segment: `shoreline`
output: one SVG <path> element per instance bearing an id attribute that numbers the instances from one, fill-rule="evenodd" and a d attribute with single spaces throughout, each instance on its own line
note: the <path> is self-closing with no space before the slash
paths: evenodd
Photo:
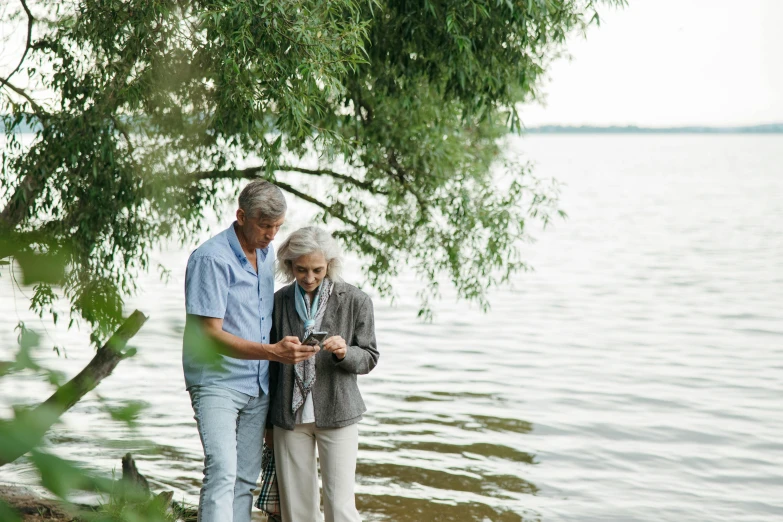
<path id="1" fill-rule="evenodd" d="M 68 512 L 65 506 L 54 500 L 47 499 L 30 486 L 8 483 L 0 483 L 0 498 L 19 514 L 23 522 L 76 522 L 78 519 Z"/>

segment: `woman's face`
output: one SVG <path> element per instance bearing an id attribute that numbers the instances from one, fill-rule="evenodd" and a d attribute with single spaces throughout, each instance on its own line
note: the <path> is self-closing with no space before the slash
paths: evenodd
<path id="1" fill-rule="evenodd" d="M 294 275 L 297 282 L 307 293 L 312 293 L 317 289 L 326 275 L 327 271 L 327 262 L 324 256 L 320 251 L 298 257 L 292 261 L 292 266 Z"/>

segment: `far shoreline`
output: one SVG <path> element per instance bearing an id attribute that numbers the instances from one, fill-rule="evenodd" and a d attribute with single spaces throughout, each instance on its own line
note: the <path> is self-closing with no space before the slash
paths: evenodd
<path id="1" fill-rule="evenodd" d="M 521 134 L 537 135 L 580 134 L 587 134 L 591 135 L 600 134 L 704 134 L 715 135 L 734 135 L 739 134 L 766 135 L 783 134 L 783 123 L 772 123 L 768 124 L 762 124 L 738 126 L 715 126 L 699 125 L 656 127 L 632 125 L 543 125 L 523 127 Z M 21 123 L 16 132 L 21 135 L 34 134 L 37 130 L 35 124 Z M 5 127 L 0 119 L 0 135 L 5 134 Z"/>
<path id="2" fill-rule="evenodd" d="M 583 125 L 579 126 L 563 125 L 544 125 L 525 128 L 523 134 L 648 134 L 699 134 L 722 135 L 751 134 L 756 135 L 765 134 L 783 134 L 783 123 L 757 125 L 717 127 L 709 126 L 648 127 L 632 125 L 620 126 L 616 125 L 608 126 L 601 126 Z"/>

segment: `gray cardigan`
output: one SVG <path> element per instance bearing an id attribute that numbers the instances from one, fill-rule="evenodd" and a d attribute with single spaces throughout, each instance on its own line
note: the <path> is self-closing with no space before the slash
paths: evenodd
<path id="1" fill-rule="evenodd" d="M 357 385 L 357 375 L 369 373 L 377 364 L 379 356 L 376 343 L 372 302 L 368 295 L 352 285 L 342 282 L 335 282 L 321 325 L 321 330 L 328 332 L 328 336 L 341 335 L 348 346 L 346 355 L 342 361 L 324 349 L 316 354 L 316 382 L 312 391 L 316 426 L 320 428 L 336 428 L 350 425 L 359 421 L 366 409 Z M 270 407 L 268 423 L 292 431 L 295 425 L 295 417 L 292 411 L 292 401 L 294 381 L 294 366 L 270 361 L 269 372 Z M 289 335 L 301 338 L 304 333 L 304 325 L 296 311 L 294 295 L 295 285 L 291 284 L 275 292 L 272 329 L 270 341 L 274 343 Z"/>

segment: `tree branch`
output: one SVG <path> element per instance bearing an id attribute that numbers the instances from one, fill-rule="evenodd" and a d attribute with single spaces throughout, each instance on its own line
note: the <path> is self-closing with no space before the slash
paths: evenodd
<path id="1" fill-rule="evenodd" d="M 316 169 L 316 170 L 293 166 L 282 165 L 276 170 L 298 172 L 311 175 L 322 176 L 327 176 L 347 182 L 365 190 L 373 194 L 382 195 L 388 195 L 388 192 L 376 188 L 371 183 L 354 178 L 350 176 L 326 169 Z"/>
<path id="2" fill-rule="evenodd" d="M 44 187 L 44 180 L 29 173 L 18 186 L 0 214 L 0 231 L 9 231 L 13 229 L 22 222 L 30 204 L 37 196 Z"/>
<path id="3" fill-rule="evenodd" d="M 295 166 L 285 165 L 281 165 L 274 171 L 282 171 L 297 172 L 310 175 L 319 176 L 326 176 L 346 182 L 376 195 L 388 195 L 388 192 L 378 189 L 368 182 L 356 179 L 356 178 L 327 169 L 309 169 Z M 260 166 L 237 170 L 219 170 L 196 172 L 194 176 L 196 180 L 243 179 L 254 179 L 260 177 L 266 170 L 266 166 Z"/>
<path id="4" fill-rule="evenodd" d="M 93 358 L 82 371 L 67 383 L 60 387 L 44 402 L 30 411 L 22 413 L 12 424 L 17 423 L 27 429 L 18 432 L 21 436 L 23 431 L 24 440 L 15 440 L 12 448 L 1 448 L 0 453 L 0 466 L 10 463 L 34 448 L 52 425 L 71 407 L 109 375 L 122 360 L 133 355 L 134 351 L 122 351 L 128 342 L 140 329 L 148 318 L 137 309 L 118 329 L 105 345 L 99 349 Z"/>
<path id="5" fill-rule="evenodd" d="M 345 215 L 340 209 L 326 204 L 305 193 L 298 190 L 292 186 L 275 179 L 274 184 L 280 188 L 324 210 L 334 217 L 379 240 L 384 240 L 380 235 Z M 197 172 L 193 175 L 195 180 L 244 179 L 257 179 L 265 170 L 265 166 L 236 170 L 222 171 L 218 170 Z M 292 171 L 315 175 L 326 175 L 341 179 L 350 180 L 359 186 L 366 183 L 351 177 L 328 170 L 314 170 L 282 165 L 278 170 L 285 171 Z"/>
<path id="6" fill-rule="evenodd" d="M 27 37 L 25 48 L 22 56 L 16 68 L 4 79 L 0 79 L 0 86 L 6 85 L 8 81 L 21 67 L 31 46 L 32 30 L 34 19 L 31 12 L 26 4 L 25 0 L 20 0 L 23 8 L 28 18 Z"/>
<path id="7" fill-rule="evenodd" d="M 203 171 L 197 172 L 192 175 L 195 181 L 208 180 L 235 179 L 247 179 L 251 180 L 260 177 L 265 172 L 266 168 L 264 165 L 259 167 L 254 167 L 238 170 L 219 170 Z"/>
<path id="8" fill-rule="evenodd" d="M 332 206 L 326 204 L 316 199 L 311 196 L 300 191 L 285 183 L 276 180 L 274 184 L 280 188 L 306 201 L 311 203 L 324 210 L 332 216 L 377 239 L 383 241 L 383 239 L 378 233 L 373 231 L 347 216 L 340 210 Z"/>
<path id="9" fill-rule="evenodd" d="M 42 107 L 35 102 L 24 90 L 15 86 L 8 81 L 4 81 L 0 88 L 6 87 L 26 99 L 30 104 L 34 111 L 40 118 L 44 115 L 44 111 Z"/>
<path id="10" fill-rule="evenodd" d="M 117 118 L 115 118 L 114 114 L 110 114 L 110 118 L 113 123 L 115 127 L 121 134 L 124 138 L 128 146 L 130 152 L 133 153 L 134 151 L 134 147 L 127 132 L 124 128 L 119 122 Z"/>
<path id="11" fill-rule="evenodd" d="M 383 166 L 376 164 L 383 170 L 384 170 L 398 179 L 405 189 L 409 191 L 416 199 L 420 209 L 423 215 L 426 215 L 428 208 L 423 198 L 410 184 L 407 179 L 407 171 L 399 164 L 395 151 L 391 151 L 389 155 L 389 164 L 395 173 L 390 172 Z"/>

